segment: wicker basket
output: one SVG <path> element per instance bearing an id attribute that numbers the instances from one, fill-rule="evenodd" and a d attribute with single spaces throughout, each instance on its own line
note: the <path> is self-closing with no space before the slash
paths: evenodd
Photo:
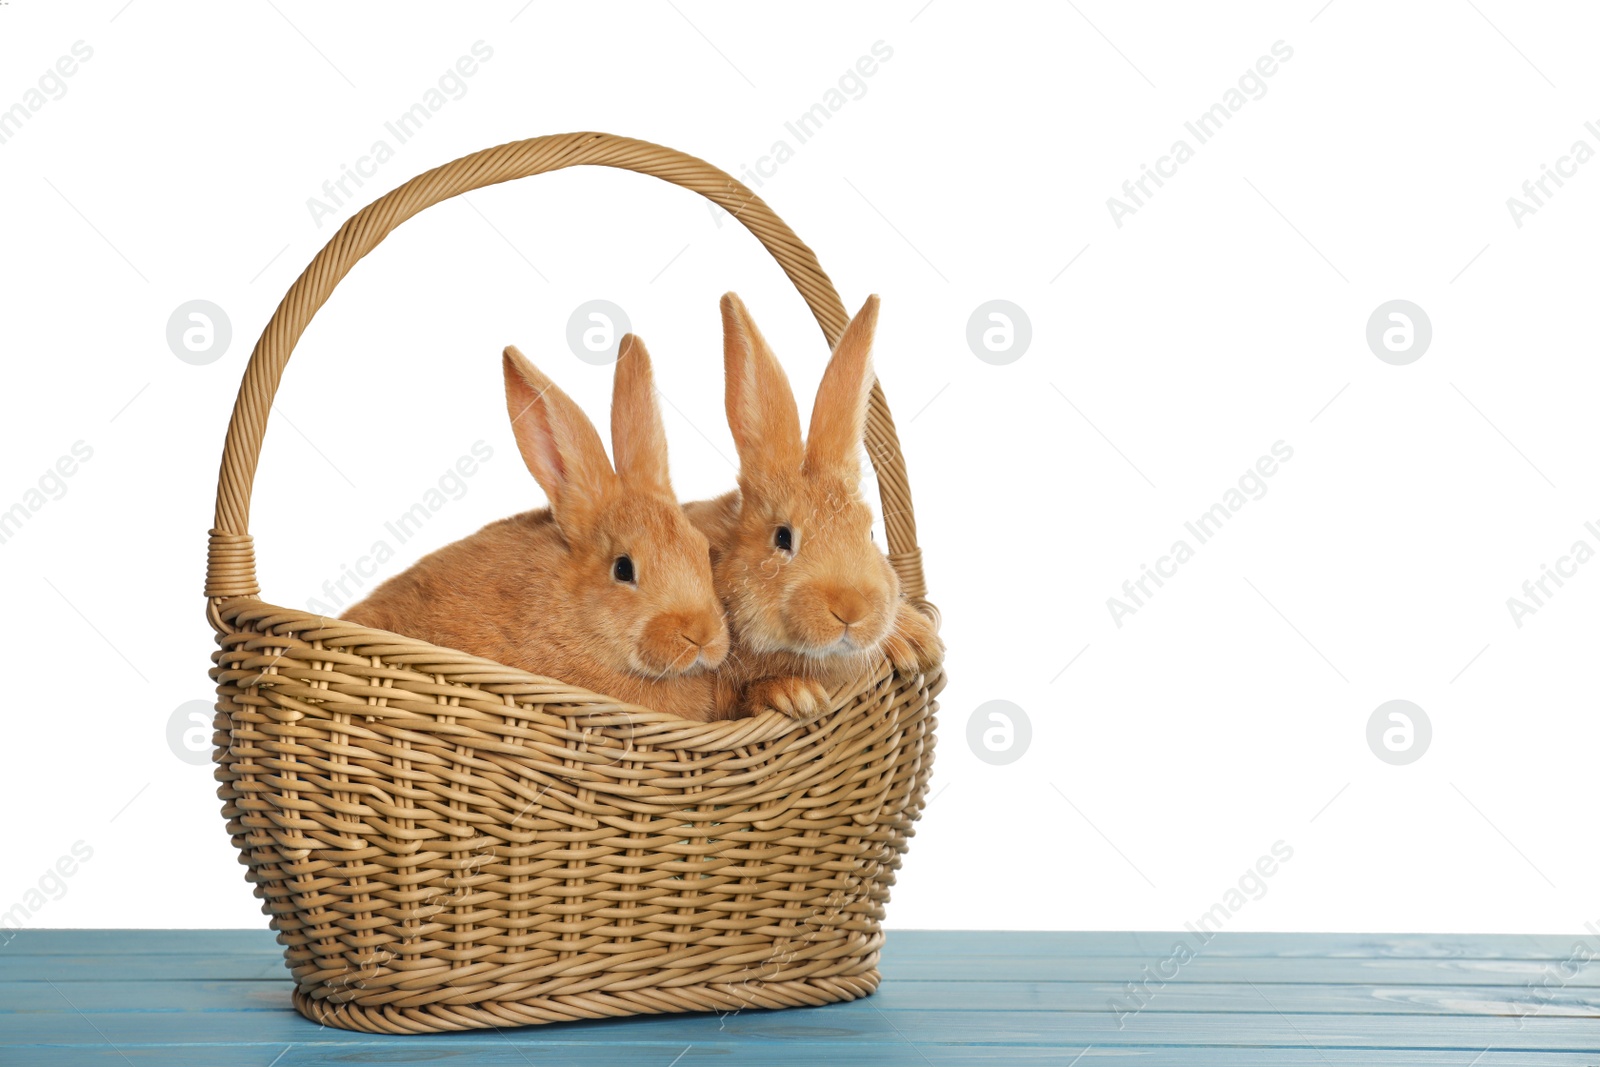
<path id="1" fill-rule="evenodd" d="M 701 160 L 648 143 L 591 132 L 518 141 L 470 155 L 415 178 L 360 211 L 341 228 L 288 291 L 251 354 L 227 433 L 208 557 L 208 617 L 218 633 L 215 762 L 229 831 L 295 976 L 295 1007 L 317 1022 L 370 1032 L 427 1032 L 636 1014 L 812 1005 L 862 997 L 877 988 L 884 905 L 927 791 L 941 670 L 908 678 L 882 663 L 835 696 L 833 711 L 803 726 L 771 712 L 736 721 L 693 723 L 445 648 L 261 601 L 248 526 L 251 491 L 272 398 L 296 340 L 345 274 L 397 226 L 429 205 L 489 185 L 582 164 L 633 170 L 686 187 L 721 205 L 760 239 L 807 300 L 831 347 L 848 321 L 841 301 L 809 249 L 748 188 Z M 874 385 L 865 442 L 879 479 L 892 561 L 912 602 L 929 613 L 903 459 L 884 395 Z"/>

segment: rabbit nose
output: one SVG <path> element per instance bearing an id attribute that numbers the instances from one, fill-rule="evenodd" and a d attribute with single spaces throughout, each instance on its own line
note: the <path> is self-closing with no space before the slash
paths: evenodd
<path id="1" fill-rule="evenodd" d="M 699 648 L 703 648 L 712 643 L 718 635 L 719 628 L 715 619 L 695 619 L 687 623 L 680 629 L 679 634 L 683 639 Z"/>
<path id="2" fill-rule="evenodd" d="M 863 595 L 852 589 L 836 590 L 827 598 L 827 606 L 833 617 L 847 628 L 862 621 L 868 613 L 868 603 Z"/>

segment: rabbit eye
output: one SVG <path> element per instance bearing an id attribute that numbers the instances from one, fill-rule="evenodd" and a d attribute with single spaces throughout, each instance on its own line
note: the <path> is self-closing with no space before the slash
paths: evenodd
<path id="1" fill-rule="evenodd" d="M 613 567 L 613 575 L 618 582 L 631 583 L 635 582 L 635 572 L 633 562 L 629 556 L 623 555 L 616 558 Z"/>
<path id="2" fill-rule="evenodd" d="M 776 548 L 786 552 L 793 552 L 793 530 L 788 525 L 781 525 L 776 528 L 774 539 L 774 544 Z"/>

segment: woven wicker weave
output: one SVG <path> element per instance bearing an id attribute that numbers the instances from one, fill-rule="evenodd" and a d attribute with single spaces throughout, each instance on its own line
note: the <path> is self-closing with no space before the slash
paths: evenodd
<path id="1" fill-rule="evenodd" d="M 313 1021 L 373 1032 L 425 1032 L 635 1014 L 817 1004 L 865 996 L 877 986 L 883 906 L 926 794 L 942 670 L 907 678 L 883 662 L 836 696 L 832 712 L 802 725 L 770 712 L 740 720 L 696 724 L 444 648 L 260 601 L 248 523 L 251 490 L 272 399 L 294 344 L 341 278 L 391 231 L 427 206 L 484 186 L 577 165 L 600 165 L 646 173 L 703 194 L 739 219 L 776 258 L 811 307 L 831 348 L 848 320 L 841 301 L 811 252 L 748 188 L 703 161 L 651 144 L 592 132 L 531 139 L 481 151 L 419 176 L 354 215 L 318 254 L 277 308 L 249 360 L 228 431 L 208 559 L 208 616 L 218 633 L 216 771 L 230 833 L 297 982 L 294 1005 Z M 882 390 L 873 387 L 867 449 L 878 475 L 892 561 L 912 602 L 929 613 L 903 459 Z"/>

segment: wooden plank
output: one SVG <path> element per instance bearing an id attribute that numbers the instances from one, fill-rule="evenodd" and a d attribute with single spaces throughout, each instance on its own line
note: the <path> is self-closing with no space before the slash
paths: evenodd
<path id="1" fill-rule="evenodd" d="M 1521 935 L 1465 935 L 1217 933 L 1204 945 L 1204 954 L 1214 957 L 1323 957 L 1429 959 L 1441 958 L 1562 960 L 1568 958 L 1580 941 L 1600 953 L 1600 933 L 1577 931 L 1571 934 Z M 947 931 L 901 930 L 888 933 L 889 952 L 909 958 L 952 955 L 1021 958 L 1044 956 L 1166 956 L 1178 938 L 1194 946 L 1197 937 L 1188 931 L 1169 932 Z M 276 955 L 282 951 L 271 931 L 260 929 L 191 930 L 88 930 L 42 929 L 12 932 L 0 955 L 211 955 L 237 953 Z"/>
<path id="2" fill-rule="evenodd" d="M 87 1014 L 110 1012 L 154 1012 L 180 1014 L 184 1012 L 282 1010 L 289 1006 L 293 983 L 286 978 L 279 980 L 243 981 L 187 980 L 155 981 L 86 981 L 56 984 L 46 981 L 0 982 L 0 1015 L 15 1013 L 81 1012 Z"/>
<path id="3" fill-rule="evenodd" d="M 1460 1016 L 1484 1015 L 1600 1018 L 1600 988 L 1535 990 L 1510 986 L 1430 986 L 1367 987 L 1351 985 L 1290 984 L 1261 987 L 1247 983 L 1173 984 L 1148 999 L 1143 1011 L 1205 1013 L 1259 1012 L 1268 1010 L 1262 994 L 1285 1013 L 1330 1014 L 1398 1014 Z M 1110 1012 L 1113 1000 L 1124 1010 L 1132 1005 L 1124 986 L 1090 982 L 949 982 L 899 979 L 888 981 L 867 1004 L 882 1012 L 926 1010 L 982 1012 L 1005 1011 Z M 290 1004 L 291 983 L 285 979 L 266 981 L 90 981 L 71 983 L 62 990 L 83 1013 L 119 1012 L 280 1011 Z M 0 983 L 0 1013 L 67 1011 L 61 993 L 47 981 Z"/>
<path id="4" fill-rule="evenodd" d="M 732 1044 L 711 1039 L 685 1046 L 655 1045 L 558 1044 L 528 1040 L 520 1030 L 473 1042 L 450 1036 L 382 1039 L 359 1043 L 120 1046 L 35 1046 L 17 1051 L 15 1063 L 29 1067 L 325 1067 L 395 1063 L 418 1067 L 710 1067 L 814 1067 L 828 1059 L 848 1067 L 1068 1067 L 1318 1067 L 1538 1067 L 1594 1067 L 1593 1053 L 1489 1051 L 1467 1055 L 1451 1050 L 1182 1048 L 1121 1046 L 1116 1048 L 982 1046 L 888 1045 L 829 1048 L 807 1044 L 771 1045 Z"/>
<path id="5" fill-rule="evenodd" d="M 1560 935 L 1470 935 L 1213 933 L 1207 941 L 1193 931 L 1124 933 L 1012 931 L 916 931 L 890 931 L 888 950 L 909 957 L 960 955 L 1024 958 L 1070 954 L 1078 956 L 1167 956 L 1180 940 L 1192 951 L 1203 944 L 1203 954 L 1218 957 L 1444 959 L 1448 958 L 1564 960 L 1572 956 L 1575 946 L 1585 945 L 1592 954 L 1600 954 L 1600 932 L 1581 931 Z"/>
<path id="6" fill-rule="evenodd" d="M 657 1046 L 649 1049 L 649 1060 L 625 1048 L 483 1045 L 468 1049 L 438 1049 L 449 1057 L 426 1061 L 438 1064 L 469 1064 L 473 1067 L 527 1067 L 555 1062 L 567 1067 L 602 1065 L 621 1067 L 708 1067 L 815 1067 L 828 1059 L 849 1067 L 983 1067 L 987 1065 L 1023 1065 L 1027 1067 L 1467 1067 L 1594 1067 L 1593 1054 L 1549 1052 L 1527 1053 L 1491 1051 L 1475 1062 L 1455 1051 L 1355 1050 L 1123 1047 L 1020 1048 L 1013 1046 L 944 1046 L 917 1044 L 848 1047 L 842 1050 L 824 1047 L 705 1044 L 667 1050 L 665 1058 L 658 1058 Z M 345 1063 L 371 1064 L 374 1060 L 294 1048 L 272 1067 L 305 1067 Z M 394 1062 L 416 1063 L 409 1056 L 397 1057 Z"/>
<path id="7" fill-rule="evenodd" d="M 57 956 L 25 956 L 0 953 L 0 982 L 39 981 L 70 982 L 112 980 L 151 981 L 174 980 L 256 980 L 287 977 L 288 973 L 280 954 L 201 954 L 188 956 L 122 955 L 99 958 L 89 955 Z"/>
<path id="8" fill-rule="evenodd" d="M 1600 988 L 1600 961 L 1585 964 L 1568 976 L 1555 961 L 1500 959 L 1237 958 L 1202 955 L 1173 970 L 1163 988 L 1190 983 L 1347 984 L 1370 986 L 1423 985 L 1520 986 L 1552 982 L 1567 988 Z M 0 982 L 33 981 L 47 977 L 54 981 L 255 980 L 287 976 L 281 958 L 277 954 L 118 955 L 28 956 L 0 953 Z M 1150 981 L 1152 989 L 1160 985 L 1161 957 L 1075 956 L 1064 956 L 1019 958 L 930 954 L 917 959 L 892 950 L 886 953 L 880 968 L 887 980 L 910 979 L 967 982 L 1104 982 L 1119 985 Z"/>
<path id="9" fill-rule="evenodd" d="M 927 1044 L 992 1044 L 1063 1047 L 1142 1045 L 1350 1048 L 1450 1048 L 1471 1054 L 1489 1047 L 1525 1051 L 1593 1051 L 1600 1048 L 1600 1033 L 1592 1022 L 1564 1018 L 1449 1017 L 1258 1012 L 1226 1014 L 1146 1012 L 1120 1021 L 1109 1013 L 879 1011 L 868 1001 L 816 1009 L 736 1013 L 725 1016 L 658 1016 L 561 1024 L 562 1040 L 685 1046 L 710 1036 L 753 1043 L 802 1041 L 824 1046 L 906 1043 L 908 1034 Z M 0 1045 L 90 1044 L 100 1041 L 118 1045 L 169 1042 L 178 1031 L 172 1014 L 139 1012 L 59 1013 L 0 1015 Z M 288 1011 L 197 1011 L 181 1016 L 181 1031 L 188 1043 L 277 1042 L 288 1044 L 315 1038 L 323 1029 Z"/>
<path id="10" fill-rule="evenodd" d="M 1203 954 L 1175 967 L 1163 965 L 1167 957 L 1079 957 L 1075 956 L 1018 958 L 990 956 L 930 956 L 919 960 L 887 952 L 880 968 L 886 978 L 916 978 L 962 983 L 972 981 L 1101 981 L 1122 984 L 1144 982 L 1166 987 L 1192 982 L 1231 982 L 1384 985 L 1522 985 L 1558 981 L 1562 986 L 1600 987 L 1600 960 L 1566 968 L 1558 961 L 1501 959 L 1450 959 L 1428 960 L 1336 958 L 1220 957 Z"/>

